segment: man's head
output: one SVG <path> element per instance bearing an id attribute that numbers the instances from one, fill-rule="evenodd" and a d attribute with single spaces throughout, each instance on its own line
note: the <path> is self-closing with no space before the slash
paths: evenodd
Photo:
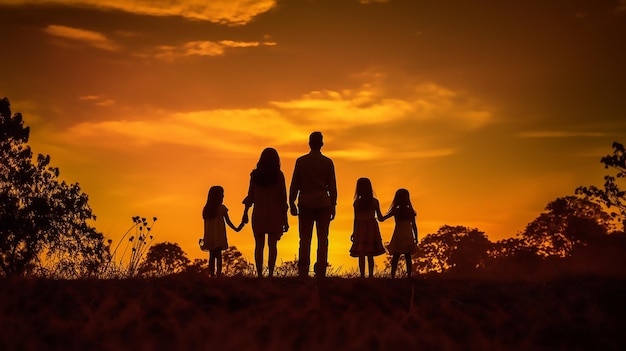
<path id="1" fill-rule="evenodd" d="M 316 131 L 312 133 L 311 132 L 309 139 L 309 145 L 312 151 L 313 150 L 320 150 L 323 145 L 323 137 L 321 132 L 317 131 Z"/>

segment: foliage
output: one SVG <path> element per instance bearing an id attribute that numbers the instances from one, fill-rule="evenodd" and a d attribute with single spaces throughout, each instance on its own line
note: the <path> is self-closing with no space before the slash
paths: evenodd
<path id="1" fill-rule="evenodd" d="M 27 145 L 29 138 L 29 127 L 25 127 L 21 114 L 11 115 L 10 104 L 6 97 L 0 100 L 0 184 L 0 270 L 3 275 L 22 275 L 36 272 L 40 274 L 71 278 L 96 274 L 105 260 L 107 250 L 103 235 L 88 224 L 88 220 L 96 220 L 88 203 L 88 196 L 83 192 L 78 184 L 69 184 L 59 180 L 59 169 L 50 166 L 50 156 L 38 155 L 34 163 L 31 148 Z"/>
<path id="2" fill-rule="evenodd" d="M 290 261 L 283 261 L 278 265 L 276 266 L 274 272 L 276 277 L 294 277 L 298 276 L 299 272 L 298 267 L 298 260 L 295 256 L 294 259 Z"/>
<path id="3" fill-rule="evenodd" d="M 531 255 L 536 254 L 536 248 L 528 246 L 527 241 L 522 238 L 518 237 L 511 237 L 513 238 L 508 238 L 497 241 L 494 243 L 490 252 L 490 257 L 495 258 L 514 257 L 527 254 Z"/>
<path id="4" fill-rule="evenodd" d="M 610 209 L 615 208 L 618 212 L 611 212 L 610 215 L 622 223 L 624 232 L 626 232 L 626 192 L 620 189 L 616 182 L 618 178 L 626 178 L 626 150 L 622 144 L 614 142 L 612 146 L 614 150 L 612 155 L 607 155 L 601 158 L 601 163 L 603 163 L 606 169 L 611 168 L 617 171 L 616 176 L 608 175 L 604 177 L 604 188 L 599 188 L 595 186 L 582 186 L 576 189 L 576 194 L 582 195 L 586 198 L 603 204 Z"/>
<path id="5" fill-rule="evenodd" d="M 429 234 L 424 237 L 418 245 L 418 252 L 413 256 L 416 261 L 413 266 L 416 271 L 421 273 L 436 272 L 440 273 L 445 271 L 468 272 L 484 267 L 486 261 L 492 244 L 485 235 L 485 233 L 474 228 L 459 226 L 450 226 L 446 225 L 439 228 L 437 233 Z"/>
<path id="6" fill-rule="evenodd" d="M 578 246 L 585 245 L 599 236 L 607 234 L 611 224 L 611 216 L 605 212 L 599 204 L 574 196 L 568 196 L 551 201 L 546 207 L 546 212 L 541 213 L 539 217 L 528 224 L 522 235 L 528 246 L 535 248 L 540 256 L 551 256 L 566 257 Z"/>
<path id="7" fill-rule="evenodd" d="M 223 271 L 224 274 L 230 276 L 241 276 L 252 275 L 254 270 L 254 265 L 247 262 L 247 261 L 241 252 L 234 246 L 231 246 L 227 249 L 222 251 Z"/>
<path id="8" fill-rule="evenodd" d="M 183 272 L 190 263 L 185 252 L 176 243 L 165 242 L 154 245 L 150 247 L 143 261 L 138 267 L 138 271 L 141 276 L 148 277 L 158 277 Z"/>

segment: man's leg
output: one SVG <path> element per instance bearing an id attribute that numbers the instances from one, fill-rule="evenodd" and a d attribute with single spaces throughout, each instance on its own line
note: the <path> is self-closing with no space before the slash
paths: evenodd
<path id="1" fill-rule="evenodd" d="M 302 209 L 301 207 L 299 215 L 299 235 L 300 239 L 298 267 L 300 277 L 308 276 L 309 269 L 310 263 L 310 255 L 312 235 L 313 225 L 313 217 L 311 211 L 308 209 Z"/>
<path id="2" fill-rule="evenodd" d="M 316 224 L 318 243 L 317 253 L 316 272 L 315 270 L 316 276 L 325 277 L 326 273 L 326 269 L 328 265 L 328 240 L 331 212 L 331 208 L 325 208 L 317 210 L 315 220 L 316 218 Z"/>

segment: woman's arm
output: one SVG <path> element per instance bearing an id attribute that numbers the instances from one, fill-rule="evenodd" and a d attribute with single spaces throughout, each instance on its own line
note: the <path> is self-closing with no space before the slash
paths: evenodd
<path id="1" fill-rule="evenodd" d="M 287 232 L 289 228 L 288 219 L 287 212 L 288 214 L 289 209 L 289 205 L 287 200 L 286 183 L 284 175 L 281 170 L 279 174 L 280 179 L 279 183 L 280 189 L 280 200 L 285 204 L 285 208 L 283 222 L 283 232 Z"/>
<path id="2" fill-rule="evenodd" d="M 353 229 L 352 233 L 349 240 L 354 241 L 354 236 L 356 228 L 356 224 L 357 220 L 356 221 L 357 211 L 356 203 L 357 202 L 353 203 L 354 212 Z"/>
<path id="3" fill-rule="evenodd" d="M 414 239 L 414 241 L 417 245 L 418 241 L 418 233 L 416 223 L 415 217 L 414 217 L 411 224 L 412 224 L 413 233 Z"/>
<path id="4" fill-rule="evenodd" d="M 246 197 L 242 202 L 245 206 L 244 211 L 242 217 L 242 223 L 248 223 L 249 219 L 248 214 L 249 209 L 253 206 L 255 196 L 254 191 L 253 177 L 251 174 L 250 179 L 248 193 Z"/>

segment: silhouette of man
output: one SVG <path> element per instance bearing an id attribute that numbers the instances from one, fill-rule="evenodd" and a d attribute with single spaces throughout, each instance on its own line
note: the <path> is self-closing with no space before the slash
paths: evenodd
<path id="1" fill-rule="evenodd" d="M 337 195 L 335 171 L 333 161 L 320 153 L 323 145 L 323 139 L 321 131 L 312 132 L 309 138 L 310 153 L 299 157 L 296 161 L 289 192 L 289 199 L 290 213 L 295 216 L 299 216 L 299 234 L 300 240 L 298 270 L 301 277 L 308 276 L 310 264 L 310 256 L 313 225 L 316 225 L 318 243 L 317 254 L 317 261 L 314 266 L 315 276 L 324 277 L 326 273 L 328 250 L 328 238 L 330 221 L 334 220 Z M 298 198 L 298 205 L 296 206 L 296 198 Z"/>

